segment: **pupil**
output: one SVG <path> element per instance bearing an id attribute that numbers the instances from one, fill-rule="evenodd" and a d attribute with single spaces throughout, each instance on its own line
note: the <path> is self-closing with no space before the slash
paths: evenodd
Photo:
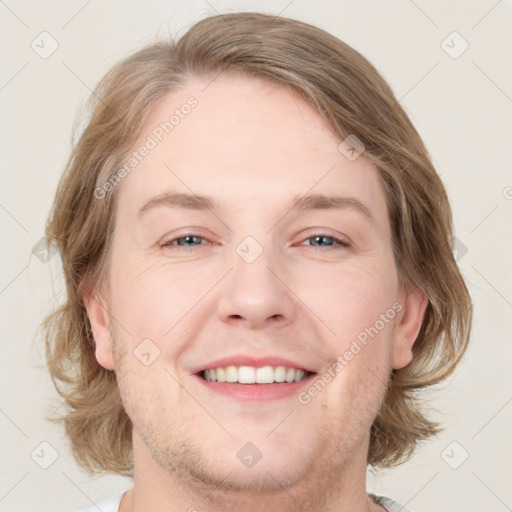
<path id="1" fill-rule="evenodd" d="M 182 237 L 182 241 L 186 244 L 193 243 L 196 237 L 191 235 L 189 235 L 183 238 Z"/>
<path id="2" fill-rule="evenodd" d="M 324 241 L 328 239 L 328 237 L 322 236 L 318 236 L 314 238 L 317 242 L 321 242 L 322 240 Z M 328 242 L 326 245 L 330 245 Z M 325 244 L 320 244 L 323 245 Z"/>

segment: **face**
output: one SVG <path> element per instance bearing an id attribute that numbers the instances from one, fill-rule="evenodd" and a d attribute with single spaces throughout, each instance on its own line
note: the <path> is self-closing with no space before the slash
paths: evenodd
<path id="1" fill-rule="evenodd" d="M 338 149 L 340 143 L 313 109 L 284 89 L 256 79 L 220 76 L 204 90 L 207 82 L 196 80 L 156 104 L 133 150 L 154 144 L 120 184 L 107 287 L 87 303 L 100 364 L 117 372 L 123 404 L 133 423 L 135 458 L 164 472 L 230 489 L 270 489 L 298 484 L 317 474 L 334 475 L 357 462 L 365 470 L 370 427 L 382 402 L 390 370 L 408 364 L 425 303 L 418 291 L 407 293 L 399 287 L 385 197 L 378 173 L 362 155 L 354 160 Z M 178 108 L 171 130 L 165 123 Z"/>

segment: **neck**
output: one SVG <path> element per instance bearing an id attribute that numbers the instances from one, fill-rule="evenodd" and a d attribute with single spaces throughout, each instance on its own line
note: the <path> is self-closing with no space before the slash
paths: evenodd
<path id="1" fill-rule="evenodd" d="M 337 463 L 320 456 L 304 477 L 290 485 L 279 481 L 278 476 L 267 473 L 272 484 L 264 489 L 244 489 L 215 485 L 200 481 L 182 471 L 167 472 L 152 459 L 141 439 L 134 433 L 134 487 L 123 498 L 119 512 L 143 512 L 148 509 L 154 512 L 197 512 L 201 511 L 216 512 L 234 512 L 242 509 L 253 512 L 267 512 L 271 510 L 279 510 L 283 512 L 295 512 L 299 510 L 314 510 L 318 512 L 372 512 L 383 511 L 381 507 L 368 500 L 366 492 L 366 464 L 367 442 L 363 443 L 353 459 Z"/>

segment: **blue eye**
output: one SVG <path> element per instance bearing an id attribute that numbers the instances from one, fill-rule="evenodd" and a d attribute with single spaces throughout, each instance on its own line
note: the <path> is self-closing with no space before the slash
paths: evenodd
<path id="1" fill-rule="evenodd" d="M 350 247 L 350 244 L 337 238 L 326 235 L 320 234 L 318 235 L 314 235 L 305 239 L 304 241 L 315 241 L 312 243 L 306 244 L 302 243 L 299 245 L 308 245 L 315 248 L 331 248 L 333 249 Z M 201 245 L 206 245 L 201 242 L 207 240 L 204 238 L 193 234 L 189 234 L 184 236 L 175 238 L 163 243 L 161 247 L 167 247 L 171 246 L 175 247 L 192 248 Z"/>
<path id="2" fill-rule="evenodd" d="M 324 247 L 331 248 L 348 247 L 351 245 L 346 242 L 338 239 L 334 237 L 321 234 L 315 236 L 309 237 L 304 241 L 312 240 L 316 241 L 314 242 L 321 245 L 306 244 L 316 248 L 320 248 Z M 329 244 L 329 240 L 332 241 Z M 324 242 L 327 241 L 327 243 Z"/>
<path id="3" fill-rule="evenodd" d="M 189 234 L 182 237 L 176 238 L 162 244 L 163 247 L 168 246 L 192 247 L 194 247 L 198 245 L 202 245 L 201 242 L 195 243 L 198 240 L 206 240 L 202 237 L 198 236 Z M 176 244 L 173 242 L 177 242 Z"/>

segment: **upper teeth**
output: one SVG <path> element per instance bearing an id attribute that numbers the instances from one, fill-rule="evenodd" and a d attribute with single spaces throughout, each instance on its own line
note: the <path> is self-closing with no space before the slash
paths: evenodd
<path id="1" fill-rule="evenodd" d="M 300 369 L 290 368 L 282 366 L 273 367 L 271 366 L 258 367 L 242 366 L 230 366 L 204 370 L 204 378 L 209 381 L 225 382 L 232 383 L 237 382 L 247 384 L 252 384 L 256 383 L 263 384 L 287 382 L 300 382 L 305 376 L 305 371 Z"/>

